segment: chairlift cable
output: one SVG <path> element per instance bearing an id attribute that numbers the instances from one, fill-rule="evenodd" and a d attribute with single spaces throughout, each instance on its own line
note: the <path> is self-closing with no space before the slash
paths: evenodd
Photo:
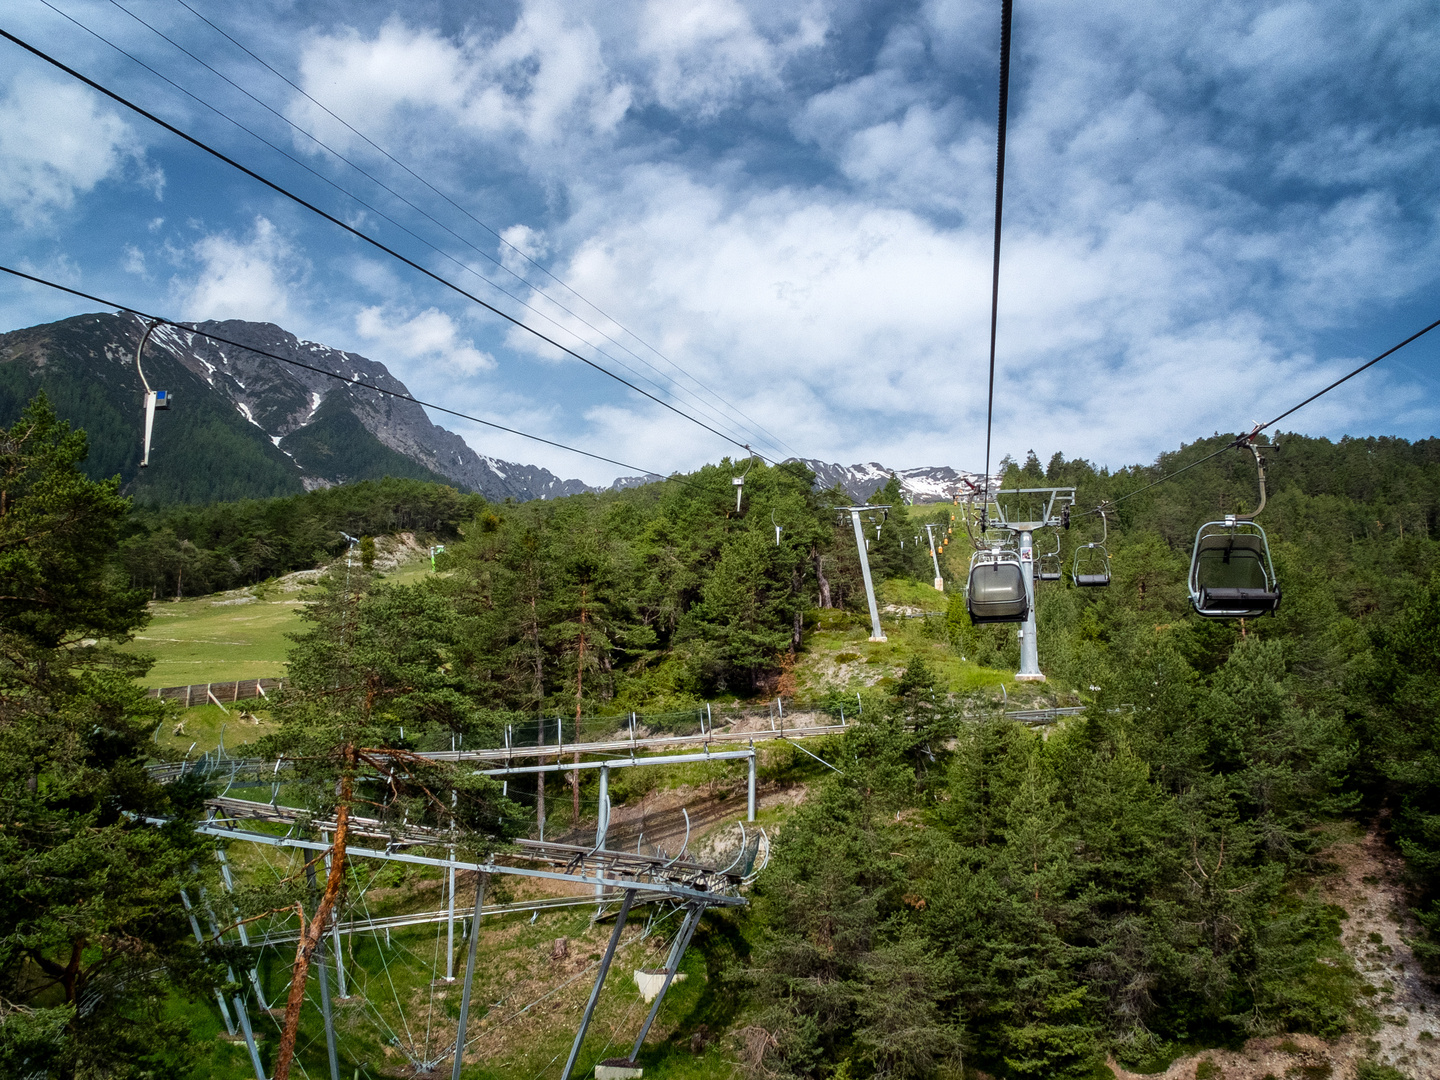
<path id="1" fill-rule="evenodd" d="M 1012 14 L 1012 0 L 1002 0 L 997 139 L 996 196 L 995 203 L 992 283 L 992 303 L 989 354 L 989 377 L 985 463 L 985 505 L 982 509 L 982 528 L 988 511 L 995 372 L 995 364 L 1003 206 L 1004 174 L 1005 167 Z"/>
<path id="2" fill-rule="evenodd" d="M 313 213 L 445 287 L 477 304 L 515 326 L 660 405 L 736 446 L 749 449 L 745 445 L 681 409 L 652 394 L 438 274 L 243 164 L 96 81 L 86 76 L 1 27 L 1 36 L 88 86 Z M 755 454 L 772 464 L 779 464 L 763 455 Z"/>
<path id="3" fill-rule="evenodd" d="M 1440 326 L 1440 320 L 1437 320 L 1358 367 L 1334 382 L 1268 422 L 1256 426 L 1246 437 L 1251 437 L 1270 427 L 1377 363 L 1436 328 Z"/>
<path id="4" fill-rule="evenodd" d="M 181 331 L 254 353 L 273 360 L 332 378 L 349 386 L 361 387 L 527 439 L 630 470 L 657 475 L 651 470 L 509 427 L 358 379 L 352 379 L 324 369 L 233 341 L 219 335 L 96 296 L 1 264 L 0 271 L 21 279 L 45 286 L 175 328 Z M 703 486 L 676 475 L 669 475 L 665 480 L 697 487 Z"/>
<path id="5" fill-rule="evenodd" d="M 603 357 L 663 392 L 667 389 L 611 355 L 558 322 L 552 317 L 480 273 L 466 263 L 421 237 L 412 230 L 383 211 L 342 186 L 198 95 L 187 89 L 67 13 L 56 7 L 48 0 L 40 0 L 41 3 L 89 34 L 247 134 L 343 195 L 456 266 L 463 272 L 471 274 L 540 318 L 592 348 Z M 493 258 L 473 245 L 397 193 L 308 133 L 218 71 L 131 12 L 112 0 L 113 4 L 218 76 L 328 151 L 425 216 L 485 258 L 495 262 Z M 717 423 L 726 423 L 715 417 L 704 403 L 699 402 L 700 410 Z"/>
<path id="6" fill-rule="evenodd" d="M 1440 326 L 1440 320 L 1436 320 L 1378 355 L 1266 423 L 1258 424 L 1251 430 L 1206 456 L 1127 494 L 1110 501 L 1114 505 L 1170 480 L 1230 450 L 1247 444 L 1259 433 L 1270 427 L 1384 359 Z M 1097 508 L 1076 516 L 1086 516 L 1099 512 Z"/>
<path id="7" fill-rule="evenodd" d="M 688 371 L 584 296 L 538 261 L 505 239 L 503 235 L 432 184 L 417 172 L 349 123 L 184 0 L 175 0 L 182 6 L 333 119 L 485 231 L 494 236 L 496 240 L 617 327 L 688 379 L 701 390 L 712 395 L 727 407 L 733 410 L 771 443 L 798 455 L 798 451 L 770 432 L 718 392 L 709 387 Z M 537 289 L 541 294 L 566 312 L 605 337 L 653 370 L 657 370 L 622 343 L 588 322 L 582 316 L 570 311 L 549 295 Z M 500 261 L 501 268 L 524 281 Z M 496 262 L 488 253 L 480 252 L 486 258 Z M 374 181 L 384 186 L 378 179 Z"/>
<path id="8" fill-rule="evenodd" d="M 383 211 L 342 186 L 192 91 L 183 86 L 47 0 L 39 1 L 48 8 L 198 103 L 226 120 L 307 172 L 452 263 L 462 271 L 471 274 L 558 329 L 574 336 L 604 357 L 662 392 L 675 393 L 677 389 L 687 395 L 698 410 L 717 423 L 737 423 L 728 415 L 723 421 L 714 415 L 711 404 L 670 380 L 671 386 L 663 386 L 563 325 L 554 318 L 424 238 Z M 667 378 L 652 365 L 547 294 L 531 285 L 521 276 L 354 162 L 302 127 L 154 26 L 116 1 L 110 0 L 113 5 L 159 37 L 326 151 L 396 198 L 482 257 L 544 297 L 565 313 L 627 352 L 662 378 Z M 761 427 L 757 432 L 775 446 L 777 439 Z"/>

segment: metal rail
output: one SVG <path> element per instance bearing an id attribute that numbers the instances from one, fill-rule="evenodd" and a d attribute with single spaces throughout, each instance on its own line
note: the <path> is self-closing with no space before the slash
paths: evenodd
<path id="1" fill-rule="evenodd" d="M 413 926 L 441 923 L 454 919 L 460 922 L 471 917 L 463 912 L 458 916 L 447 908 L 438 910 L 399 915 L 340 921 L 333 924 L 333 932 L 342 935 L 398 929 Z M 589 895 L 554 897 L 483 906 L 483 915 L 495 916 L 572 907 L 592 907 L 616 899 L 621 893 L 607 891 L 600 897 Z M 250 944 L 260 946 L 292 944 L 298 940 L 299 928 L 251 936 Z"/>
<path id="2" fill-rule="evenodd" d="M 611 755 L 627 760 L 634 758 L 637 750 L 701 745 L 777 741 L 841 734 L 849 729 L 848 724 L 811 725 L 791 726 L 781 717 L 771 719 L 771 728 L 751 731 L 710 731 L 688 735 L 623 738 L 580 743 L 501 747 L 467 750 L 422 752 L 418 755 L 437 762 L 483 762 L 508 763 L 518 758 L 555 757 L 562 755 Z M 207 757 L 202 765 L 195 762 L 168 762 L 150 766 L 151 775 L 162 781 L 173 779 L 195 768 L 236 773 L 272 769 L 276 762 L 259 758 L 219 758 Z"/>
<path id="3" fill-rule="evenodd" d="M 515 843 L 516 850 L 491 853 L 485 862 L 411 854 L 396 848 L 450 843 L 448 836 L 433 830 L 405 829 L 397 842 L 390 833 L 378 830 L 373 819 L 352 819 L 351 832 L 358 837 L 388 840 L 383 850 L 347 845 L 348 856 L 464 870 L 661 893 L 683 899 L 702 900 L 708 905 L 743 906 L 746 902 L 736 894 L 742 882 L 741 875 L 691 861 L 574 845 L 524 840 Z M 196 831 L 203 835 L 323 853 L 332 850 L 329 843 L 238 829 L 232 823 L 242 818 L 334 831 L 334 822 L 317 821 L 304 810 L 228 799 L 209 801 L 213 808 L 226 811 L 228 819 L 214 819 L 196 824 Z M 159 824 L 164 819 L 147 819 Z"/>

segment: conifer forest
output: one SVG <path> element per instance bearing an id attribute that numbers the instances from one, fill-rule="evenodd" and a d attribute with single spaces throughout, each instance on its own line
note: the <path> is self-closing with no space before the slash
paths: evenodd
<path id="1" fill-rule="evenodd" d="M 832 678 L 796 685 L 826 633 L 869 626 L 860 562 L 843 492 L 816 490 L 804 465 L 750 466 L 738 513 L 731 461 L 626 491 L 503 504 L 416 480 L 373 481 L 271 500 L 147 510 L 82 472 L 87 442 L 39 399 L 2 436 L 0 655 L 0 1074 L 19 1077 L 250 1076 L 251 1059 L 213 1050 L 217 1007 L 268 977 L 274 1021 L 258 1049 L 266 1075 L 327 1069 L 300 960 L 357 891 L 323 863 L 222 889 L 217 836 L 196 830 L 228 783 L 158 738 L 182 709 L 141 689 L 145 652 L 121 648 L 175 598 L 253 587 L 316 568 L 298 605 L 284 688 L 249 704 L 266 722 L 252 739 L 232 727 L 227 754 L 291 764 L 275 791 L 311 815 L 275 835 L 310 835 L 308 821 L 379 836 L 427 825 L 477 861 L 534 839 L 544 775 L 498 780 L 431 751 L 501 745 L 553 717 L 565 742 L 647 720 L 647 733 L 681 732 L 687 717 L 776 699 L 845 726 L 763 764 L 797 793 L 740 905 L 711 910 L 690 943 L 688 996 L 673 997 L 639 1063 L 654 1075 L 774 1078 L 1085 1077 L 1156 1072 L 1181 1057 L 1270 1037 L 1366 1043 L 1384 1010 L 1341 937 L 1349 913 L 1317 888 L 1345 838 L 1374 833 L 1398 861 L 1408 943 L 1427 978 L 1440 968 L 1440 440 L 1278 438 L 1265 446 L 1271 491 L 1263 517 L 1284 599 L 1274 617 L 1219 621 L 1194 617 L 1185 582 L 1197 523 L 1255 507 L 1256 470 L 1248 455 L 1226 452 L 1150 490 L 1146 485 L 1225 446 L 1217 437 L 1113 473 L 1067 458 L 1005 460 L 1005 487 L 1074 486 L 1076 514 L 1058 536 L 1062 563 L 1099 536 L 1102 504 L 1113 579 L 1104 590 L 1046 583 L 1036 602 L 1048 701 L 1078 705 L 1048 727 L 1008 717 L 998 692 L 1019 663 L 1013 624 L 972 625 L 963 597 L 966 503 L 907 504 L 893 479 L 870 502 L 890 506 L 867 557 L 880 591 L 932 589 L 925 523 L 950 531 L 942 593 L 893 670 L 856 693 Z M 551 774 L 551 830 L 584 828 L 596 774 Z M 296 914 L 301 951 L 261 966 L 235 930 Z M 442 550 L 413 579 L 381 571 L 375 540 L 404 533 Z M 411 1060 L 341 1044 L 343 1075 L 424 1076 Z M 608 797 L 625 806 L 659 784 L 617 774 Z M 1360 1053 L 1354 1076 L 1419 1076 Z M 483 1054 L 464 1075 L 520 1075 Z M 429 881 L 401 867 L 390 886 L 399 897 Z M 555 1014 L 556 1038 L 569 1039 L 575 1017 Z"/>

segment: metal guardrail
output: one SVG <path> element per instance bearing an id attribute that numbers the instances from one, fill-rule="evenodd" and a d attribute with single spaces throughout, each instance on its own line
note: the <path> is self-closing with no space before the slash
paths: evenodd
<path id="1" fill-rule="evenodd" d="M 1063 707 L 1027 710 L 1012 710 L 1005 713 L 1006 717 L 1025 723 L 1052 723 L 1062 717 L 1081 715 L 1086 711 L 1086 706 Z"/>

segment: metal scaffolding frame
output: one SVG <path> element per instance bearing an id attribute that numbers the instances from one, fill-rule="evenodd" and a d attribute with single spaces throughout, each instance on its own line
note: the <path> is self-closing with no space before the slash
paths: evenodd
<path id="1" fill-rule="evenodd" d="M 376 819 L 353 817 L 349 831 L 358 839 L 385 838 L 383 849 L 347 845 L 346 857 L 440 868 L 451 883 L 447 909 L 388 919 L 333 921 L 314 958 L 331 1080 L 339 1080 L 338 1047 L 331 1002 L 325 937 L 331 938 L 342 999 L 344 995 L 340 934 L 447 921 L 454 941 L 454 873 L 463 870 L 478 874 L 477 898 L 472 920 L 457 1039 L 446 1055 L 452 1059 L 452 1076 L 459 1078 L 475 969 L 479 925 L 485 911 L 542 910 L 622 896 L 622 903 L 606 956 L 598 972 L 562 1080 L 567 1080 L 581 1047 L 628 914 L 635 903 L 666 901 L 682 904 L 694 917 L 687 916 L 686 944 L 696 921 L 707 908 L 745 906 L 738 889 L 759 871 L 740 866 L 750 846 L 742 825 L 742 849 L 730 867 L 720 868 L 681 858 L 609 850 L 602 847 L 522 840 L 512 850 L 492 852 L 482 861 L 454 857 L 454 837 L 438 830 L 409 826 L 394 834 Z M 206 801 L 212 816 L 195 827 L 201 835 L 329 857 L 331 842 L 290 835 L 302 828 L 317 829 L 323 836 L 334 831 L 334 821 L 317 821 L 304 809 L 223 796 Z M 597 897 L 564 897 L 484 908 L 484 882 L 493 874 L 592 885 Z M 217 988 L 217 1002 L 232 1037 L 238 1020 L 257 1080 L 266 1079 L 241 989 L 237 987 L 229 1002 Z M 262 946 L 296 940 L 298 933 L 263 934 L 252 940 L 238 922 L 243 944 Z M 238 821 L 254 821 L 288 826 L 285 836 L 238 828 Z M 185 892 L 180 893 L 198 943 L 205 941 L 194 907 Z M 233 889 L 233 879 L 222 849 L 219 854 L 226 891 Z M 447 846 L 444 858 L 400 850 Z M 317 857 L 306 858 L 304 868 L 313 891 Z M 670 981 L 668 977 L 635 1050 L 636 1054 Z M 248 972 L 258 1000 L 265 1006 L 257 971 Z M 672 954 L 671 972 L 685 950 L 678 935 Z M 756 842 L 756 859 L 764 851 L 768 861 L 768 844 L 762 830 Z M 224 940 L 212 914 L 209 919 L 213 941 Z M 725 754 L 726 758 L 755 758 L 753 749 Z M 631 762 L 581 763 L 612 767 Z M 686 755 L 687 759 L 704 760 L 704 755 Z M 230 983 L 239 984 L 231 970 Z M 155 825 L 164 819 L 146 819 Z"/>

